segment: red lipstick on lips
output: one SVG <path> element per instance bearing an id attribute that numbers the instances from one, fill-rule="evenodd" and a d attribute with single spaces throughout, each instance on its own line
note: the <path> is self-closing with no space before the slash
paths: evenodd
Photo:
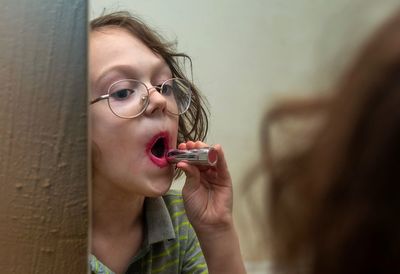
<path id="1" fill-rule="evenodd" d="M 168 166 L 169 164 L 165 156 L 166 153 L 169 149 L 169 136 L 168 132 L 160 132 L 151 138 L 151 139 L 146 146 L 146 153 L 152 162 L 156 165 L 161 168 Z"/>

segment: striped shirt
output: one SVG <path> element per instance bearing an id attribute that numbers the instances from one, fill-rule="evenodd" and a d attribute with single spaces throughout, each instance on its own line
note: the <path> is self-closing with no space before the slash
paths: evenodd
<path id="1" fill-rule="evenodd" d="M 207 267 L 196 235 L 192 227 L 187 218 L 183 204 L 182 196 L 176 191 L 171 191 L 162 197 L 154 198 L 146 198 L 144 206 L 146 224 L 144 241 L 141 249 L 132 260 L 132 262 L 128 268 L 126 274 L 165 273 L 208 273 Z M 113 272 L 97 259 L 94 255 L 89 255 L 89 261 L 91 272 L 97 274 L 113 274 Z"/>

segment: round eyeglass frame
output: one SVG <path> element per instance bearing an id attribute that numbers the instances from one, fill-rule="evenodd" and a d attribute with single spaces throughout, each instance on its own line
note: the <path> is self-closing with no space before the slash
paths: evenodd
<path id="1" fill-rule="evenodd" d="M 192 94 L 191 85 L 189 81 L 185 79 L 177 77 L 173 77 L 164 81 L 160 86 L 153 86 L 147 87 L 147 85 L 141 81 L 134 79 L 122 79 L 112 83 L 109 87 L 107 93 L 100 96 L 90 101 L 90 105 L 98 102 L 103 100 L 107 100 L 108 106 L 112 113 L 118 117 L 124 119 L 131 119 L 135 118 L 139 116 L 145 112 L 150 102 L 150 89 L 153 88 L 158 92 L 162 93 L 162 88 L 164 84 L 172 80 L 177 80 L 182 81 L 186 83 L 188 87 L 188 93 L 189 97 L 187 106 L 181 113 L 177 114 L 171 112 L 167 109 L 168 112 L 173 115 L 181 115 L 185 113 L 189 109 L 191 102 L 192 98 Z M 146 100 L 145 105 L 141 111 L 137 114 L 133 116 L 122 116 L 116 113 L 113 109 L 110 104 L 110 92 L 112 87 L 117 84 L 124 81 L 133 81 L 137 82 L 141 84 L 146 88 L 147 94 L 140 99 Z"/>

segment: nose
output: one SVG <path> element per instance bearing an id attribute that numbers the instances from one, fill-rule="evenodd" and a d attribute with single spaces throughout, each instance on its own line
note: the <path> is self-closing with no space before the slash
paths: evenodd
<path id="1" fill-rule="evenodd" d="M 147 107 L 145 112 L 147 115 L 151 115 L 159 112 L 160 113 L 165 113 L 167 104 L 166 98 L 154 87 L 150 87 L 149 90 L 149 103 Z"/>

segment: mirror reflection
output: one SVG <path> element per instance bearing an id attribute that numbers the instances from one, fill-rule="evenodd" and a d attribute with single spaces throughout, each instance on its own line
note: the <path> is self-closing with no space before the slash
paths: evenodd
<path id="1" fill-rule="evenodd" d="M 290 239 L 292 224 L 281 220 L 278 209 L 267 206 L 273 204 L 281 209 L 311 205 L 295 199 L 274 204 L 269 199 L 280 189 L 268 188 L 264 178 L 273 183 L 283 179 L 272 171 L 288 155 L 302 153 L 314 145 L 314 140 L 329 119 L 328 107 L 336 101 L 328 99 L 353 59 L 373 32 L 398 5 L 395 1 L 384 1 L 379 4 L 361 2 L 349 4 L 345 1 L 330 3 L 319 1 L 301 1 L 293 3 L 279 1 L 260 1 L 223 3 L 191 3 L 188 7 L 177 1 L 168 2 L 118 1 L 91 1 L 91 24 L 89 56 L 91 99 L 90 111 L 93 157 L 93 199 L 91 264 L 93 269 L 99 268 L 117 273 L 123 273 L 141 267 L 143 273 L 151 272 L 206 270 L 219 270 L 221 258 L 207 250 L 217 251 L 218 243 L 207 231 L 217 231 L 210 221 L 234 229 L 224 234 L 231 246 L 222 249 L 231 251 L 231 267 L 240 273 L 245 265 L 248 273 L 265 273 L 273 270 L 271 245 L 283 255 L 291 254 L 286 249 L 292 244 L 278 239 Z M 171 166 L 163 156 L 171 149 L 190 149 L 212 146 L 219 152 L 217 168 L 193 166 L 183 162 Z M 187 237 L 186 241 L 173 240 L 151 253 L 156 242 Z M 215 195 L 228 197 L 210 204 L 210 188 Z M 266 163 L 267 174 L 259 177 L 260 163 Z M 233 189 L 234 199 L 233 213 L 229 208 L 231 196 L 229 189 Z M 167 41 L 176 41 L 177 45 L 171 46 L 158 39 L 160 34 Z M 302 218 L 293 215 L 292 223 L 301 225 Z M 267 211 L 274 215 L 270 218 L 277 222 L 272 224 L 267 221 Z M 228 191 L 212 187 L 214 183 L 227 187 Z M 205 205 L 215 206 L 219 211 L 211 212 Z M 191 102 L 181 98 L 191 92 Z M 260 143 L 260 125 L 264 125 L 262 132 L 264 138 Z M 302 98 L 287 102 L 287 97 Z M 295 186 L 298 177 L 293 176 L 292 182 Z M 117 13 L 125 9 L 132 14 Z M 171 187 L 175 192 L 164 195 Z M 198 178 L 207 182 L 200 186 Z M 270 235 L 278 235 L 276 242 Z M 229 168 L 220 165 L 226 161 Z M 188 255 L 183 259 L 180 252 Z"/>

